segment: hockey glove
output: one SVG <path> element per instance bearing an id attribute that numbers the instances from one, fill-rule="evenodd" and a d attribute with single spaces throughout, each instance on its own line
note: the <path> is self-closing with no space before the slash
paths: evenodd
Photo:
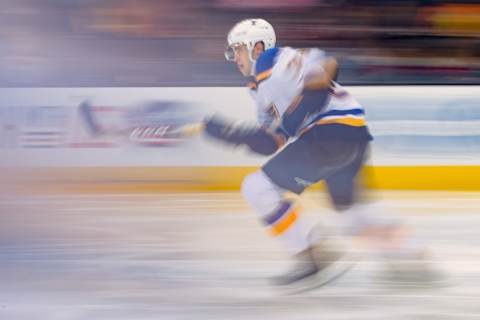
<path id="1" fill-rule="evenodd" d="M 265 155 L 270 155 L 276 152 L 281 145 L 279 141 L 280 139 L 273 134 L 258 126 L 253 127 L 237 126 L 217 117 L 213 117 L 205 121 L 205 132 L 212 137 L 237 146 L 243 144 L 248 146 L 253 152 Z"/>

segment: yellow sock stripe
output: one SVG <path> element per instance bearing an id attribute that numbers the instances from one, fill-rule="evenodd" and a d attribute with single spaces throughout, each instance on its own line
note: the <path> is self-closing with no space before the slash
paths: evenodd
<path id="1" fill-rule="evenodd" d="M 296 220 L 297 220 L 298 216 L 297 212 L 293 209 L 291 212 L 274 225 L 272 225 L 270 229 L 270 233 L 274 236 L 278 236 L 285 232 L 291 225 L 293 225 Z"/>

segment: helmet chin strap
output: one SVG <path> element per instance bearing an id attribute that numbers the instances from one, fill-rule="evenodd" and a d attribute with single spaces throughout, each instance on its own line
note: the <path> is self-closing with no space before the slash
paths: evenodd
<path id="1" fill-rule="evenodd" d="M 254 49 L 252 48 L 249 52 L 249 56 L 248 54 L 249 59 L 251 62 L 251 67 L 250 74 L 251 76 L 255 76 L 255 72 L 256 60 L 254 60 L 252 56 Z"/>
<path id="2" fill-rule="evenodd" d="M 252 61 L 250 73 L 251 76 L 255 76 L 255 72 L 256 60 L 255 60 L 253 61 Z"/>

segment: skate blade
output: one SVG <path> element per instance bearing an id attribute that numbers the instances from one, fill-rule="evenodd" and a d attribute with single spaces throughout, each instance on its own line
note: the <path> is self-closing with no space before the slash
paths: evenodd
<path id="1" fill-rule="evenodd" d="M 325 286 L 332 283 L 340 278 L 355 266 L 361 258 L 361 253 L 350 253 L 343 256 L 343 257 L 334 263 L 333 263 L 321 271 L 304 279 L 298 281 L 294 283 L 288 285 L 283 288 L 283 293 L 286 295 L 291 295 L 309 291 Z"/>

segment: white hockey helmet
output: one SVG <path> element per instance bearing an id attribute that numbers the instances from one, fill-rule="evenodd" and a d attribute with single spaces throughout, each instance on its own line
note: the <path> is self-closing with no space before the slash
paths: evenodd
<path id="1" fill-rule="evenodd" d="M 234 46 L 245 44 L 248 51 L 250 60 L 255 63 L 252 53 L 256 43 L 261 41 L 264 45 L 265 50 L 272 48 L 275 46 L 276 39 L 275 32 L 271 24 L 263 19 L 256 18 L 254 19 L 248 19 L 238 22 L 229 32 L 227 38 L 227 49 L 225 52 L 225 58 L 231 62 L 235 57 Z"/>

